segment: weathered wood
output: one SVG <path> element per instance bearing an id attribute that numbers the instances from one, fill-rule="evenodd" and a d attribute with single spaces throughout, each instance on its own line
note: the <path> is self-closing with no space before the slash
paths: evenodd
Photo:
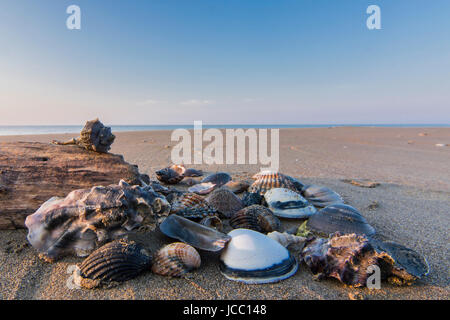
<path id="1" fill-rule="evenodd" d="M 65 196 L 71 191 L 76 189 L 89 188 L 96 185 L 104 185 L 117 184 L 121 178 L 131 184 L 140 184 L 140 178 L 148 183 L 148 176 L 139 174 L 138 167 L 125 162 L 122 156 L 118 155 L 88 151 L 77 146 L 63 146 L 33 142 L 16 142 L 12 143 L 0 143 L 0 229 L 9 229 L 24 228 L 24 221 L 26 216 L 36 211 L 45 201 L 54 196 Z"/>

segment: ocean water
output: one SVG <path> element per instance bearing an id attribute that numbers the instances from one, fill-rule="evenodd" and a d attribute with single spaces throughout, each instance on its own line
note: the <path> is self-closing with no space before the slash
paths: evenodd
<path id="1" fill-rule="evenodd" d="M 209 125 L 203 124 L 202 129 L 215 128 L 225 129 L 228 128 L 241 128 L 245 129 L 252 128 L 264 128 L 268 129 L 275 128 L 310 128 L 333 127 L 347 126 L 358 127 L 450 127 L 450 124 L 316 124 L 312 125 L 304 124 L 285 124 L 281 125 L 277 124 L 269 125 L 265 124 L 261 125 Z M 45 126 L 0 126 L 0 136 L 7 135 L 25 135 L 46 134 L 79 133 L 83 126 L 70 125 L 66 126 L 54 125 L 49 125 Z M 173 130 L 181 128 L 188 129 L 193 129 L 193 124 L 189 125 L 107 125 L 112 128 L 112 132 L 137 131 Z"/>

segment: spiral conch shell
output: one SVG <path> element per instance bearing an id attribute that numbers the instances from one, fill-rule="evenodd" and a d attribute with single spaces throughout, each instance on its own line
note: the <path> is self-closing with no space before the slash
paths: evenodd
<path id="1" fill-rule="evenodd" d="M 286 232 L 282 233 L 275 231 L 268 233 L 267 236 L 274 240 L 278 242 L 285 247 L 287 247 L 292 244 L 301 245 L 305 243 L 306 239 L 305 237 L 297 236 L 286 233 Z"/>
<path id="2" fill-rule="evenodd" d="M 176 242 L 165 246 L 157 252 L 154 258 L 154 262 L 151 270 L 156 274 L 173 277 L 180 277 L 194 269 L 200 267 L 201 259 L 199 254 L 193 246 L 180 242 Z"/>

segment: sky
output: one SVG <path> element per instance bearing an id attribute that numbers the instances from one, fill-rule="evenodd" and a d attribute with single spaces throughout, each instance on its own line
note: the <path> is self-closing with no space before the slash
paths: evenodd
<path id="1" fill-rule="evenodd" d="M 99 117 L 103 123 L 113 125 L 192 124 L 195 119 L 208 124 L 450 124 L 450 0 L 370 0 L 150 0 L 146 1 L 54 0 L 0 0 L 0 125 L 81 125 L 87 120 Z M 378 5 L 381 10 L 381 30 L 369 30 L 366 25 L 368 5 Z M 68 30 L 66 8 L 77 4 L 81 10 L 81 30 Z"/>

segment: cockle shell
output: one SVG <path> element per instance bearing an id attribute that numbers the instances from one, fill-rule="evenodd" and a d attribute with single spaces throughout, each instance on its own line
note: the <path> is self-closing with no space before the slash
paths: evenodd
<path id="1" fill-rule="evenodd" d="M 287 218 L 307 218 L 317 212 L 316 208 L 305 199 L 298 193 L 292 190 L 284 188 L 273 188 L 265 193 L 264 197 L 267 204 L 274 214 L 280 217 Z"/>
<path id="2" fill-rule="evenodd" d="M 236 212 L 242 209 L 244 206 L 240 198 L 237 196 L 230 190 L 226 188 L 219 188 L 210 193 L 205 199 L 210 205 L 220 213 L 227 218 L 229 218 Z"/>
<path id="3" fill-rule="evenodd" d="M 311 203 L 315 206 L 322 208 L 334 204 L 340 203 L 344 203 L 344 202 L 341 196 L 329 188 L 315 185 L 306 185 L 302 191 L 302 195 Z"/>
<path id="4" fill-rule="evenodd" d="M 267 173 L 269 174 L 259 175 L 257 180 L 251 185 L 248 191 L 251 193 L 258 193 L 263 195 L 269 190 L 273 188 L 283 188 L 290 189 L 294 191 L 297 190 L 295 186 L 291 181 L 290 178 L 280 173 Z"/>
<path id="5" fill-rule="evenodd" d="M 122 239 L 111 242 L 97 249 L 88 256 L 74 272 L 74 283 L 89 289 L 106 285 L 111 285 L 131 279 L 137 276 L 151 265 L 151 256 L 149 252 L 141 246 L 132 241 L 128 241 Z"/>
<path id="6" fill-rule="evenodd" d="M 152 267 L 152 271 L 156 274 L 173 277 L 181 277 L 192 270 L 200 267 L 201 263 L 201 259 L 199 253 L 190 245 L 180 242 L 176 242 L 165 246 L 158 251 L 154 257 L 154 261 Z"/>
<path id="7" fill-rule="evenodd" d="M 203 217 L 216 214 L 216 209 L 209 205 L 207 201 L 202 197 L 194 193 L 184 193 L 177 199 L 172 203 L 171 212 L 172 214 L 176 214 L 188 218 L 203 218 Z"/>
<path id="8" fill-rule="evenodd" d="M 223 230 L 223 223 L 219 217 L 217 216 L 207 216 L 200 221 L 200 225 L 201 224 L 207 227 L 212 228 L 220 232 L 224 231 Z"/>
<path id="9" fill-rule="evenodd" d="M 128 231 L 151 222 L 151 218 L 155 220 L 160 215 L 165 215 L 169 212 L 170 206 L 166 199 L 161 195 L 153 191 L 152 187 L 131 186 L 121 180 L 118 185 L 102 186 L 97 186 L 90 189 L 82 189 L 73 191 L 64 198 L 52 198 L 47 201 L 33 214 L 26 218 L 25 224 L 28 229 L 28 234 L 27 238 L 31 245 L 41 253 L 49 260 L 54 260 L 68 254 L 76 254 L 80 256 L 86 256 L 95 249 L 105 243 L 117 238 L 123 237 Z"/>
<path id="10" fill-rule="evenodd" d="M 271 210 L 266 207 L 259 205 L 251 205 L 253 206 L 246 207 L 239 211 L 234 214 L 231 218 L 229 222 L 234 229 L 243 228 L 249 229 L 264 233 L 275 231 L 280 229 L 281 224 L 278 218 L 273 214 Z"/>
<path id="11" fill-rule="evenodd" d="M 162 233 L 169 237 L 174 238 L 200 249 L 210 251 L 218 251 L 222 250 L 231 238 L 229 236 L 214 229 L 192 221 L 177 215 L 169 215 L 159 227 Z"/>
<path id="12" fill-rule="evenodd" d="M 283 280 L 295 274 L 298 268 L 298 263 L 288 250 L 279 243 L 263 234 L 249 229 L 235 229 L 228 234 L 231 238 L 231 240 L 221 254 L 220 259 L 220 271 L 227 279 L 252 284 L 272 283 Z"/>
<path id="13" fill-rule="evenodd" d="M 269 233 L 268 232 L 267 236 L 274 240 L 275 240 L 285 247 L 287 247 L 292 244 L 298 245 L 302 245 L 306 242 L 306 238 L 304 237 L 296 236 L 285 232 L 281 233 L 277 231 L 274 231 Z"/>
<path id="14" fill-rule="evenodd" d="M 309 219 L 306 223 L 306 227 L 313 232 L 318 234 L 327 236 L 338 231 L 344 234 L 355 233 L 357 234 L 371 236 L 375 234 L 375 230 L 360 213 L 358 210 L 348 205 L 342 204 L 333 204 L 322 209 L 312 216 Z"/>

